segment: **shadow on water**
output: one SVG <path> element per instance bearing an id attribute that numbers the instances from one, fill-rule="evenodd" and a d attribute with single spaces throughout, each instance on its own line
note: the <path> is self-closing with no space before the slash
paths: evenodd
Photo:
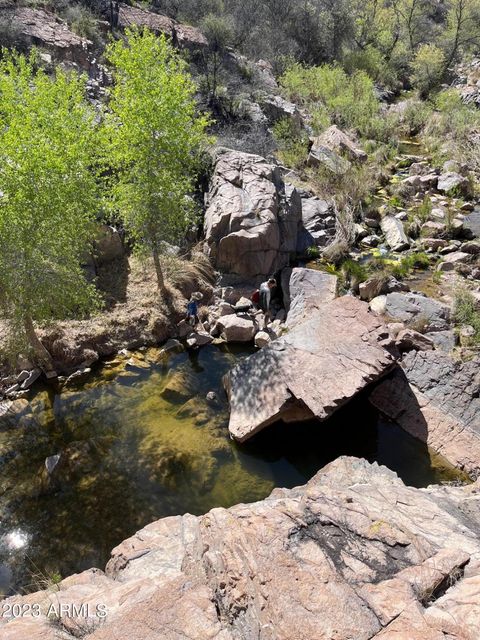
<path id="1" fill-rule="evenodd" d="M 426 448 L 393 425 L 384 423 L 363 396 L 323 423 L 314 422 L 273 426 L 245 445 L 235 445 L 228 436 L 228 408 L 222 386 L 222 376 L 250 350 L 211 347 L 172 356 L 168 362 L 158 357 L 158 350 L 150 351 L 131 364 L 111 362 L 83 387 L 57 393 L 41 388 L 17 419 L 0 423 L 0 588 L 4 594 L 42 587 L 39 576 L 66 575 L 95 566 L 104 567 L 112 547 L 151 521 L 164 516 L 186 513 L 201 514 L 214 507 L 258 500 L 268 495 L 275 486 L 291 487 L 306 482 L 320 467 L 341 455 L 348 454 L 379 461 L 397 471 L 407 483 L 420 486 L 454 477 L 450 471 L 434 466 Z M 50 475 L 46 472 L 45 459 L 60 454 L 59 462 Z M 217 399 L 211 403 L 206 400 L 207 391 L 215 391 Z"/>

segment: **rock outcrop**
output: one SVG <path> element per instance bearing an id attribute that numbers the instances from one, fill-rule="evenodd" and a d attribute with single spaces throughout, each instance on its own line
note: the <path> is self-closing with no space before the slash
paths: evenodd
<path id="1" fill-rule="evenodd" d="M 336 220 L 332 204 L 317 197 L 301 197 L 302 215 L 302 227 L 298 235 L 296 251 L 301 254 L 305 252 L 310 246 L 324 247 L 332 240 L 335 234 Z"/>
<path id="2" fill-rule="evenodd" d="M 431 487 L 421 490 L 405 486 L 392 471 L 363 460 L 340 458 L 317 473 L 304 487 L 277 489 L 265 500 L 228 509 L 218 508 L 200 517 L 189 515 L 164 518 L 149 525 L 114 549 L 105 573 L 94 569 L 64 579 L 56 589 L 11 598 L 3 603 L 5 611 L 22 604 L 27 614 L 12 620 L 4 615 L 0 621 L 1 640 L 51 640 L 88 635 L 91 640 L 207 640 L 332 640 L 468 640 L 480 635 L 480 540 L 480 497 L 478 484 L 464 487 Z M 28 615 L 38 604 L 39 617 Z M 91 617 L 85 617 L 86 603 Z"/>
<path id="3" fill-rule="evenodd" d="M 145 10 L 139 7 L 121 3 L 119 9 L 118 22 L 120 27 L 125 28 L 135 25 L 142 27 L 146 27 L 157 34 L 163 34 L 171 38 L 174 44 L 182 48 L 187 48 L 193 50 L 201 50 L 208 47 L 208 41 L 200 29 L 192 26 L 179 23 L 169 17 Z"/>
<path id="4" fill-rule="evenodd" d="M 301 203 L 299 195 L 293 187 L 286 188 L 282 178 L 282 170 L 259 156 L 226 149 L 219 150 L 208 196 L 205 217 L 205 236 L 209 255 L 217 268 L 228 274 L 233 274 L 248 279 L 261 278 L 272 274 L 288 264 L 290 254 L 296 250 L 298 229 L 301 221 Z"/>
<path id="5" fill-rule="evenodd" d="M 410 352 L 403 360 L 400 368 L 378 385 L 371 394 L 372 403 L 409 433 L 443 455 L 454 465 L 463 469 L 476 477 L 480 475 L 480 357 L 466 362 L 456 362 L 442 351 Z"/>
<path id="6" fill-rule="evenodd" d="M 325 419 L 370 383 L 384 375 L 394 364 L 395 358 L 385 347 L 390 345 L 387 331 L 379 319 L 368 311 L 368 305 L 350 296 L 338 298 L 316 310 L 310 308 L 308 314 L 287 333 L 240 363 L 226 376 L 225 381 L 231 408 L 229 431 L 233 438 L 239 441 L 245 441 L 264 428 L 278 420 L 296 421 L 314 418 Z"/>
<path id="7" fill-rule="evenodd" d="M 44 10 L 27 7 L 17 7 L 9 4 L 0 8 L 0 19 L 3 24 L 7 25 L 10 32 L 24 47 L 36 46 L 47 49 L 59 60 L 77 63 L 83 68 L 88 68 L 90 64 L 89 59 L 89 48 L 92 43 L 86 39 L 77 35 L 70 30 L 65 22 L 52 13 Z"/>

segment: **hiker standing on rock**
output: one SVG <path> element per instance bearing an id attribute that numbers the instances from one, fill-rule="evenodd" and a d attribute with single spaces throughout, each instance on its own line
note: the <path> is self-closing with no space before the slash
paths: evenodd
<path id="1" fill-rule="evenodd" d="M 198 303 L 203 297 L 202 292 L 193 292 L 187 305 L 186 319 L 185 319 L 187 323 L 194 327 L 201 322 L 200 321 L 198 315 Z"/>
<path id="2" fill-rule="evenodd" d="M 267 325 L 271 318 L 270 313 L 270 306 L 272 288 L 273 290 L 276 286 L 276 281 L 273 277 L 264 282 L 260 285 L 259 294 L 259 308 L 263 311 L 264 315 L 264 329 L 267 328 Z"/>

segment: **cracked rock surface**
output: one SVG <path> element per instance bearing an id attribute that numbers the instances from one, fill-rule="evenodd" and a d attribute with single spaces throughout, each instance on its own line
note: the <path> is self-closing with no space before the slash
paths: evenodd
<path id="1" fill-rule="evenodd" d="M 325 304 L 320 310 L 307 300 L 303 307 L 303 317 L 295 316 L 295 324 L 286 334 L 236 365 L 226 378 L 226 385 L 229 396 L 231 409 L 229 427 L 232 437 L 243 442 L 276 420 L 293 421 L 314 418 L 325 419 L 364 388 L 384 375 L 395 363 L 395 358 L 389 350 L 390 342 L 384 325 L 376 316 L 368 311 L 368 304 L 350 296 L 343 296 Z"/>
<path id="2" fill-rule="evenodd" d="M 373 390 L 370 399 L 374 405 L 408 432 L 443 455 L 454 465 L 465 470 L 476 478 L 480 475 L 480 358 L 476 357 L 469 361 L 456 361 L 443 351 L 420 351 L 408 353 L 401 362 L 401 366 L 390 376 L 384 380 Z"/>
<path id="3" fill-rule="evenodd" d="M 480 637 L 480 484 L 461 487 L 433 486 L 423 490 L 407 487 L 389 469 L 345 456 L 323 468 L 306 485 L 289 490 L 277 489 L 263 501 L 228 509 L 216 508 L 200 518 L 190 515 L 170 517 L 152 523 L 114 549 L 105 573 L 94 569 L 63 580 L 57 589 L 9 599 L 7 604 L 38 604 L 45 613 L 50 603 L 89 603 L 92 611 L 99 603 L 108 607 L 106 622 L 90 619 L 87 637 L 93 640 L 255 640 L 369 640 L 467 640 Z M 79 637 L 88 624 L 80 618 L 64 616 L 49 621 L 43 616 L 1 620 L 0 635 L 1 640 L 31 640 Z"/>

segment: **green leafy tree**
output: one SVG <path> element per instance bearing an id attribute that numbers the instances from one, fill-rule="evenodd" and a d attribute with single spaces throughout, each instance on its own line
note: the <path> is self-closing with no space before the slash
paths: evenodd
<path id="1" fill-rule="evenodd" d="M 452 64 L 456 61 L 460 54 L 470 50 L 476 50 L 480 44 L 480 0 L 450 0 L 447 4 L 448 11 L 446 22 L 446 28 L 444 36 L 444 48 L 446 52 L 444 71 L 445 75 Z"/>
<path id="2" fill-rule="evenodd" d="M 222 59 L 227 47 L 231 42 L 233 38 L 233 29 L 228 19 L 214 14 L 208 14 L 201 23 L 201 28 L 209 43 L 209 47 L 203 52 L 203 59 L 205 71 L 205 87 L 209 97 L 210 106 L 216 109 L 219 97 L 219 78 L 222 65 Z"/>
<path id="3" fill-rule="evenodd" d="M 84 80 L 75 74 L 69 75 L 58 69 L 54 77 L 50 77 L 40 70 L 36 70 L 34 56 L 9 55 L 4 49 L 0 66 L 0 306 L 2 314 L 9 322 L 13 335 L 29 345 L 40 364 L 50 367 L 52 359 L 36 335 L 33 321 L 44 322 L 87 312 L 96 303 L 95 289 L 86 283 L 80 262 L 92 236 L 92 224 L 98 206 L 95 167 L 95 115 L 84 99 Z"/>
<path id="4" fill-rule="evenodd" d="M 421 45 L 417 51 L 414 59 L 412 63 L 413 75 L 413 79 L 414 83 L 418 88 L 422 96 L 426 96 L 441 83 L 444 72 L 445 58 L 442 50 L 434 44 Z"/>
<path id="5" fill-rule="evenodd" d="M 160 257 L 166 243 L 178 242 L 191 220 L 192 200 L 189 196 L 193 186 L 200 150 L 208 140 L 205 132 L 209 118 L 196 112 L 195 86 L 186 69 L 186 65 L 165 37 L 157 37 L 147 30 L 128 30 L 126 39 L 111 43 L 106 52 L 107 59 L 113 67 L 115 83 L 110 96 L 110 115 L 107 119 L 107 129 L 110 139 L 109 149 L 116 176 L 112 189 L 113 199 L 137 245 L 153 256 L 160 294 L 166 292 Z"/>

